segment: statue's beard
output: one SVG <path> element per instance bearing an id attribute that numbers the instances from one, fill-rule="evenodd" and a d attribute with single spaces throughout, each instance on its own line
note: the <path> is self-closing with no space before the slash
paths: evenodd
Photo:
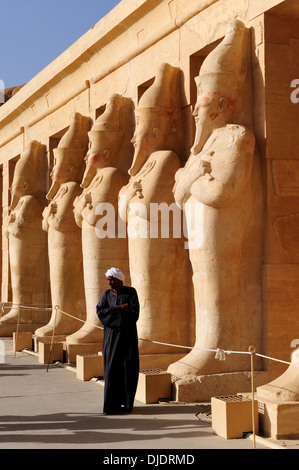
<path id="1" fill-rule="evenodd" d="M 86 188 L 89 186 L 93 179 L 96 173 L 96 169 L 95 169 L 94 165 L 93 165 L 87 161 L 86 166 L 82 180 L 81 187 L 82 188 Z"/>
<path id="2" fill-rule="evenodd" d="M 202 150 L 211 133 L 211 132 L 201 125 L 197 125 L 196 127 L 196 131 L 194 141 L 194 143 L 191 149 L 191 154 L 196 155 L 198 155 Z"/>
<path id="3" fill-rule="evenodd" d="M 148 151 L 140 146 L 136 146 L 135 149 L 133 160 L 132 164 L 129 170 L 129 174 L 132 176 L 136 175 L 139 172 L 146 161 L 149 155 Z"/>
<path id="4" fill-rule="evenodd" d="M 19 201 L 20 197 L 18 196 L 14 193 L 12 193 L 12 197 L 11 202 L 9 209 L 12 210 L 14 210 L 16 207 Z"/>
<path id="5" fill-rule="evenodd" d="M 57 192 L 60 186 L 60 185 L 55 178 L 52 182 L 51 186 L 48 192 L 46 197 L 48 200 L 52 200 Z"/>

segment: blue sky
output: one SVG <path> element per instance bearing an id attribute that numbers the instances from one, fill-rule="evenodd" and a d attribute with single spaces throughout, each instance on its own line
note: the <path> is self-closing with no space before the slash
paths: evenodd
<path id="1" fill-rule="evenodd" d="M 0 0 L 0 15 L 1 19 L 0 30 L 0 83 L 4 81 L 4 86 L 8 88 L 25 83 L 30 80 L 85 33 L 118 4 L 121 0 Z"/>

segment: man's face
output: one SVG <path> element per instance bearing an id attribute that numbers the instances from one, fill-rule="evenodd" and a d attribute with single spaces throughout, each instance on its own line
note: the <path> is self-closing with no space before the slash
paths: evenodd
<path id="1" fill-rule="evenodd" d="M 109 285 L 113 291 L 114 290 L 117 291 L 121 290 L 121 289 L 123 285 L 122 281 L 121 281 L 118 279 L 111 276 L 108 276 L 107 280 Z"/>

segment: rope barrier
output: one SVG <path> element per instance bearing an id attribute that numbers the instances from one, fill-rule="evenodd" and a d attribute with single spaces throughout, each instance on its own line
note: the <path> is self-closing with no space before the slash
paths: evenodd
<path id="1" fill-rule="evenodd" d="M 17 304 L 10 302 L 0 302 L 0 307 L 3 312 L 5 308 L 9 308 L 18 307 L 24 309 L 28 309 L 47 310 L 52 310 L 52 307 L 46 307 L 43 305 L 33 304 L 35 305 L 27 305 Z"/>
<path id="2" fill-rule="evenodd" d="M 141 341 L 172 347 L 191 350 L 195 350 L 215 353 L 215 358 L 222 361 L 226 359 L 226 355 L 234 354 L 238 354 L 251 355 L 251 351 L 243 351 L 227 350 L 219 348 L 214 349 L 193 347 L 162 342 L 141 338 L 137 338 Z M 60 309 L 59 306 L 55 306 L 55 316 L 58 311 L 63 314 L 71 318 L 83 323 L 89 323 L 95 328 L 103 330 L 104 328 L 100 326 L 74 316 Z M 289 365 L 299 366 L 299 364 L 294 364 L 294 363 L 282 360 L 268 356 L 255 352 L 256 356 L 266 359 L 271 360 Z M 40 307 L 27 305 L 23 305 L 11 304 L 12 306 L 16 306 L 20 308 L 27 308 L 31 309 L 34 308 L 40 310 L 53 310 L 53 307 Z M 2 315 L 3 309 L 3 305 L 4 303 L 0 303 L 0 311 Z M 0 316 L 0 325 L 1 323 L 1 314 Z M 19 319 L 19 313 L 18 315 L 18 321 Z"/>
<path id="3" fill-rule="evenodd" d="M 235 354 L 239 354 L 250 355 L 253 353 L 250 351 L 241 351 L 227 350 L 219 348 L 213 349 L 193 347 L 174 344 L 156 341 L 142 338 L 137 338 L 141 341 L 172 347 L 191 350 L 195 350 L 215 353 L 215 358 L 222 361 L 226 359 L 226 355 Z M 58 311 L 63 314 L 80 322 L 84 323 L 88 323 L 95 328 L 103 330 L 104 328 L 100 326 L 74 316 L 60 309 L 59 306 L 55 306 L 55 317 Z M 34 305 L 20 305 L 11 303 L 10 305 L 25 309 L 49 310 L 53 310 L 53 307 L 46 307 Z M 289 365 L 299 366 L 299 364 L 297 364 L 268 356 L 255 352 L 255 356 Z M 7 303 L 0 303 L 0 326 L 1 324 L 1 318 L 3 311 Z M 18 314 L 18 326 L 19 322 L 19 312 Z"/>

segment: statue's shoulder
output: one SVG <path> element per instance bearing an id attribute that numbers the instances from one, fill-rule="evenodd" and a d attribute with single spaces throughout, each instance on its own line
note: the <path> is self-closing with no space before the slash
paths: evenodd
<path id="1" fill-rule="evenodd" d="M 151 161 L 155 163 L 156 170 L 161 171 L 161 170 L 166 171 L 173 173 L 174 170 L 175 172 L 180 168 L 181 164 L 178 155 L 174 152 L 170 150 L 158 150 L 160 151 L 153 152 L 149 158 L 148 161 L 149 162 Z"/>
<path id="2" fill-rule="evenodd" d="M 126 176 L 124 173 L 117 168 L 115 167 L 106 167 L 101 170 L 101 174 L 104 180 L 108 180 L 112 182 L 115 182 L 123 180 Z"/>
<path id="3" fill-rule="evenodd" d="M 46 202 L 46 198 L 36 197 L 38 196 L 32 195 L 25 195 L 21 197 L 19 202 L 24 206 L 22 207 L 31 208 L 29 209 L 36 208 L 40 208 L 41 203 Z"/>
<path id="4" fill-rule="evenodd" d="M 237 124 L 227 124 L 227 125 L 223 127 L 216 130 L 215 132 L 215 136 L 221 137 L 232 142 L 237 141 L 241 141 L 255 142 L 255 136 L 251 129 L 245 126 Z"/>
<path id="5" fill-rule="evenodd" d="M 249 151 L 251 154 L 254 150 L 255 144 L 255 136 L 253 132 L 247 127 L 241 125 L 235 124 L 227 124 L 226 126 L 216 129 L 212 134 L 206 144 L 205 149 L 209 147 L 222 148 L 228 149 L 232 152 L 236 151 L 237 152 L 244 150 Z"/>
<path id="6" fill-rule="evenodd" d="M 179 160 L 178 156 L 174 151 L 170 150 L 159 150 L 154 152 L 150 155 L 149 160 L 151 159 L 158 160 L 162 162 L 174 161 Z"/>

